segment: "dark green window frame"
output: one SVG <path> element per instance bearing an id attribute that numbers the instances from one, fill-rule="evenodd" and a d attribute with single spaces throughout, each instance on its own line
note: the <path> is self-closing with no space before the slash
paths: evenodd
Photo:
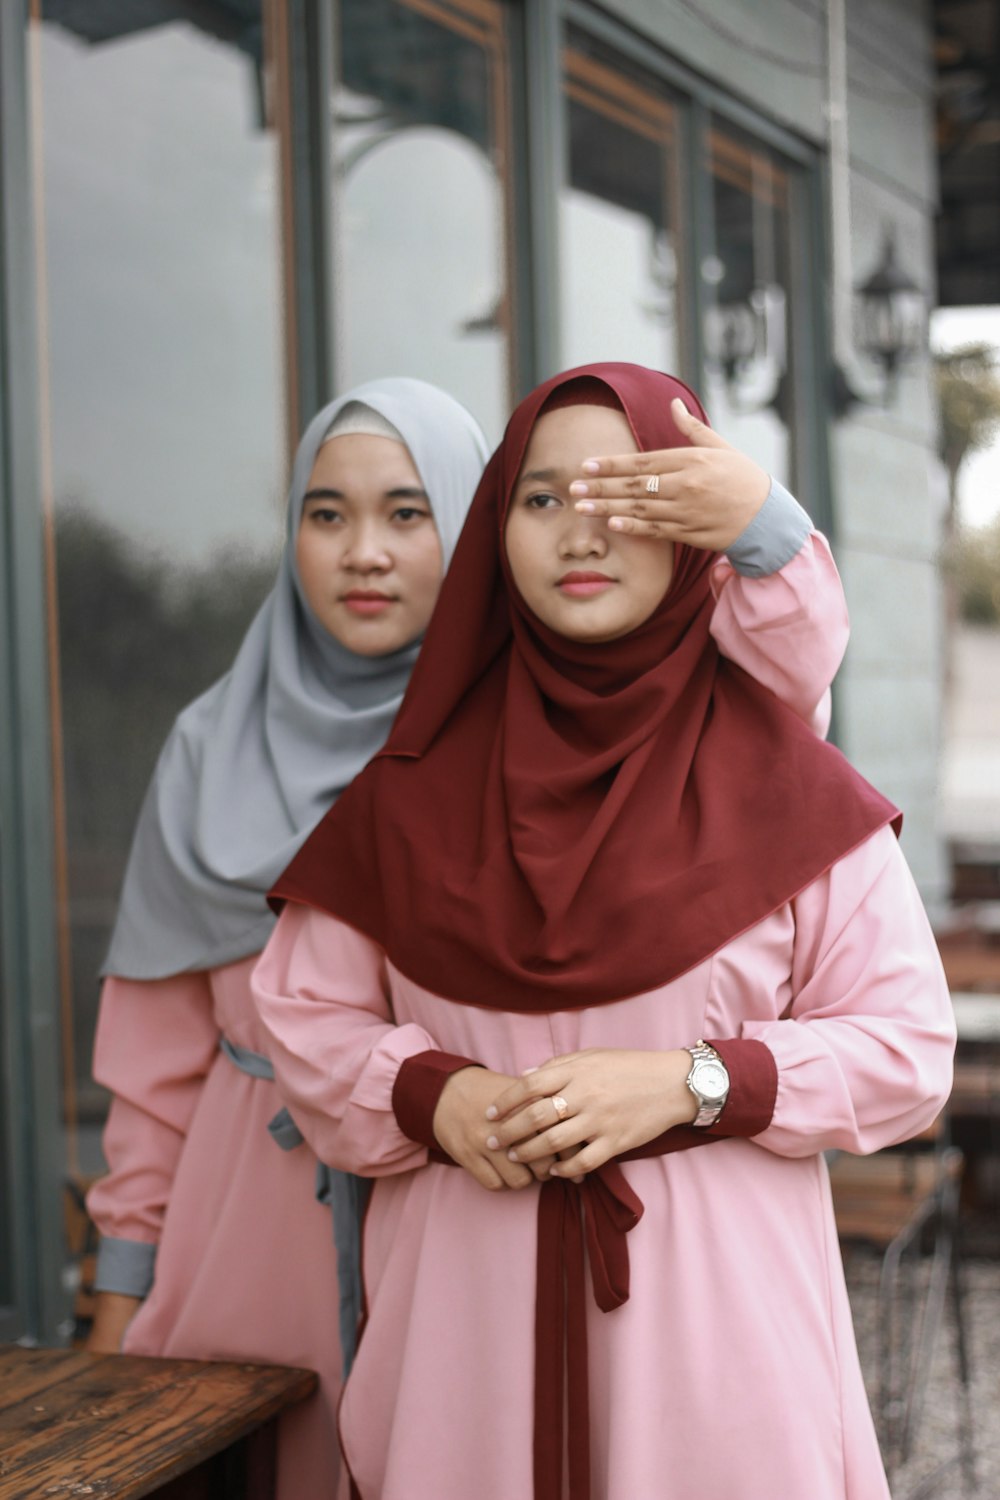
<path id="1" fill-rule="evenodd" d="M 63 1160 L 59 1113 L 59 1017 L 54 868 L 46 567 L 39 426 L 34 230 L 30 164 L 26 2 L 0 6 L 0 1064 L 4 1083 L 0 1095 L 0 1338 L 53 1342 L 64 1332 L 69 1300 L 63 1284 Z"/>

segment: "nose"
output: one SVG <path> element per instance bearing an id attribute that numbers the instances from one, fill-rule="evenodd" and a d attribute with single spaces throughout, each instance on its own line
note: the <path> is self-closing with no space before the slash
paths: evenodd
<path id="1" fill-rule="evenodd" d="M 569 559 L 581 559 L 587 557 L 605 557 L 608 550 L 608 537 L 605 521 L 599 517 L 581 515 L 570 506 L 565 513 L 565 525 L 560 538 L 559 548 L 560 556 Z"/>
<path id="2" fill-rule="evenodd" d="M 363 518 L 353 527 L 348 546 L 343 555 L 343 565 L 346 569 L 363 575 L 387 572 L 392 566 L 392 559 L 387 547 L 383 529 L 374 518 Z"/>

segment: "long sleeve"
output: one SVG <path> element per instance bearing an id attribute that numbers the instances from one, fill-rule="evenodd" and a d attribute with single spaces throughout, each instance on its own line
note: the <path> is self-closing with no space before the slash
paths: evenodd
<path id="1" fill-rule="evenodd" d="M 108 1172 L 90 1190 L 87 1207 L 101 1236 L 96 1282 L 97 1290 L 144 1296 L 152 1283 L 155 1255 L 180 1153 L 206 1075 L 218 1051 L 219 1034 L 213 1015 L 209 976 L 195 972 L 155 981 L 134 981 L 110 976 L 103 984 L 94 1058 L 94 1078 L 114 1094 L 102 1141 Z"/>
<path id="2" fill-rule="evenodd" d="M 722 557 L 713 565 L 712 586 L 717 599 L 711 630 L 721 653 L 767 687 L 822 736 L 828 731 L 830 719 L 830 687 L 845 653 L 849 632 L 849 620 L 842 584 L 828 544 L 822 534 L 811 530 L 793 557 L 778 571 L 761 577 L 741 574 L 728 557 Z"/>
<path id="3" fill-rule="evenodd" d="M 780 1155 L 799 1157 L 837 1148 L 864 1154 L 903 1141 L 930 1125 L 947 1101 L 951 1087 L 955 1034 L 954 1012 L 934 938 L 906 863 L 891 831 L 885 828 L 815 881 L 794 902 L 795 943 L 790 1005 L 781 1020 L 747 1020 L 738 1031 L 742 1038 L 764 1043 L 774 1058 L 777 1074 L 776 1098 L 769 1126 L 754 1137 L 758 1144 Z"/>
<path id="4" fill-rule="evenodd" d="M 409 1059 L 438 1049 L 433 1037 L 413 1022 L 399 1025 L 393 1021 L 384 957 L 376 945 L 335 919 L 303 906 L 287 905 L 254 972 L 252 986 L 259 1014 L 267 1033 L 278 1086 L 302 1132 L 321 1161 L 338 1169 L 372 1177 L 413 1170 L 428 1162 L 428 1149 L 405 1134 L 394 1114 L 393 1093 L 401 1067 Z"/>

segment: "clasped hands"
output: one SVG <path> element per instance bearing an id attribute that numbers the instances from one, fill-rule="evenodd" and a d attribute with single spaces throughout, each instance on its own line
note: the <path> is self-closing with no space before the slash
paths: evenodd
<path id="1" fill-rule="evenodd" d="M 478 1182 L 489 1190 L 519 1189 L 552 1176 L 578 1181 L 617 1155 L 647 1143 L 674 1126 L 693 1121 L 697 1103 L 685 1083 L 692 1061 L 687 1050 L 657 1051 L 595 1048 L 554 1058 L 518 1079 L 480 1067 L 467 1067 L 451 1075 L 439 1099 L 433 1121 L 434 1135 L 443 1149 Z M 565 1100 L 564 1119 L 552 1099 Z"/>

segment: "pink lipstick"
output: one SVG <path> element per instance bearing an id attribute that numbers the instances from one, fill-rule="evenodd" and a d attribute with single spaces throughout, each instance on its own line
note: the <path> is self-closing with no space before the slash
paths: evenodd
<path id="1" fill-rule="evenodd" d="M 371 616 L 379 614 L 394 602 L 392 597 L 375 590 L 352 590 L 342 597 L 342 601 L 348 609 L 357 614 Z"/>
<path id="2" fill-rule="evenodd" d="M 584 571 L 571 571 L 558 580 L 557 586 L 563 593 L 576 597 L 589 597 L 598 595 L 614 585 L 615 580 L 601 573 Z"/>

